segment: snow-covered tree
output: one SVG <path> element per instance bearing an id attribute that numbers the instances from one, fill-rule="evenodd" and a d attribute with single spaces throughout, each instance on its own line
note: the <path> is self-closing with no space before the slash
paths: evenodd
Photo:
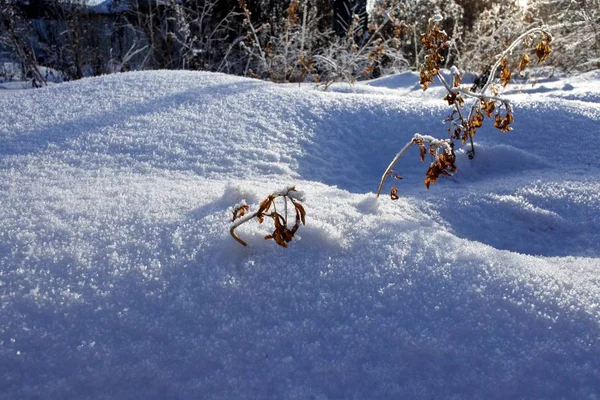
<path id="1" fill-rule="evenodd" d="M 548 25 L 554 36 L 553 45 L 555 49 L 548 63 L 566 71 L 585 71 L 600 68 L 600 0 L 530 0 L 527 7 L 532 19 L 540 23 L 544 23 Z"/>
<path id="2" fill-rule="evenodd" d="M 31 81 L 33 86 L 45 85 L 46 82 L 40 70 L 34 51 L 34 46 L 35 40 L 33 29 L 30 22 L 15 3 L 9 0 L 0 0 L 0 43 L 7 48 L 11 50 L 22 66 L 22 75 Z"/>
<path id="3" fill-rule="evenodd" d="M 509 44 L 532 24 L 532 21 L 525 17 L 525 10 L 514 1 L 510 0 L 500 0 L 490 6 L 490 8 L 483 10 L 471 29 L 465 33 L 462 50 L 461 67 L 469 71 L 482 73 L 495 61 L 493 57 L 498 54 Z"/>
<path id="4" fill-rule="evenodd" d="M 419 69 L 420 64 L 423 60 L 423 45 L 420 38 L 427 30 L 429 19 L 434 18 L 439 19 L 441 27 L 449 34 L 450 51 L 446 58 L 447 63 L 458 56 L 462 31 L 461 25 L 463 10 L 461 6 L 453 0 L 377 0 L 370 20 L 379 23 L 388 19 L 392 20 L 394 24 L 388 28 L 397 31 L 397 43 L 414 69 Z"/>

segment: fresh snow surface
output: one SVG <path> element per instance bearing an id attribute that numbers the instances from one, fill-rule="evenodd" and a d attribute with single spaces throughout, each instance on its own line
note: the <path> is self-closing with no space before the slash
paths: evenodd
<path id="1" fill-rule="evenodd" d="M 12 90 L 0 96 L 0 399 L 600 399 L 600 173 L 600 72 L 506 88 L 515 110 L 514 132 L 502 134 L 488 122 L 476 135 L 476 159 L 468 160 L 463 148 L 457 152 L 458 173 L 425 189 L 423 182 L 427 165 L 419 161 L 418 149 L 413 149 L 398 163 L 400 200 L 391 201 L 388 182 L 380 199 L 374 198 L 381 174 L 396 153 L 416 132 L 446 138 L 442 120 L 450 113 L 439 85 L 423 93 L 407 75 L 352 87 L 340 85 L 325 93 L 308 87 L 275 84 L 219 74 L 163 71 L 114 75 L 23 91 Z M 307 221 L 287 250 L 263 239 L 272 226 L 251 221 L 236 230 L 250 244 L 245 249 L 228 235 L 233 205 L 247 203 L 253 211 L 267 194 L 293 185 L 304 193 Z"/>

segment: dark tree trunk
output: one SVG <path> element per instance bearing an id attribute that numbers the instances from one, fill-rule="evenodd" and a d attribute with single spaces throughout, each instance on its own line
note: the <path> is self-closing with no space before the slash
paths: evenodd
<path id="1" fill-rule="evenodd" d="M 353 15 L 359 15 L 362 19 L 362 24 L 366 27 L 367 23 L 366 0 L 333 0 L 333 28 L 336 33 L 341 36 L 346 34 L 347 31 L 352 22 Z"/>

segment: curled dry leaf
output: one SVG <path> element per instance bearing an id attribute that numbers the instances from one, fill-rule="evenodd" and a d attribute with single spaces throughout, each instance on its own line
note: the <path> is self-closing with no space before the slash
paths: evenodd
<path id="1" fill-rule="evenodd" d="M 451 137 L 453 139 L 460 139 L 461 137 L 461 133 L 464 130 L 462 126 L 458 126 L 454 131 Z"/>
<path id="2" fill-rule="evenodd" d="M 450 92 L 443 98 L 449 103 L 447 104 L 452 105 L 456 104 L 460 107 L 464 107 L 464 100 L 460 94 L 454 92 Z"/>
<path id="3" fill-rule="evenodd" d="M 305 219 L 306 217 L 306 213 L 304 208 L 300 203 L 296 202 L 294 202 L 294 206 L 296 211 L 296 217 L 297 221 L 299 219 L 302 223 L 304 226 L 306 223 Z"/>
<path id="4" fill-rule="evenodd" d="M 488 117 L 492 117 L 493 114 L 495 109 L 495 102 L 492 100 L 487 101 L 485 100 L 481 100 L 481 108 L 485 111 L 488 116 Z"/>
<path id="5" fill-rule="evenodd" d="M 519 73 L 521 73 L 526 67 L 530 65 L 530 58 L 528 54 L 524 54 L 522 57 L 518 67 Z"/>
<path id="6" fill-rule="evenodd" d="M 454 74 L 453 79 L 453 87 L 457 88 L 458 87 L 460 86 L 462 80 L 460 75 L 458 74 Z"/>
<path id="7" fill-rule="evenodd" d="M 483 124 L 484 117 L 480 110 L 478 108 L 472 116 L 469 125 L 474 128 L 478 128 L 482 126 Z"/>
<path id="8" fill-rule="evenodd" d="M 511 131 L 513 129 L 509 125 L 515 121 L 511 112 L 507 112 L 506 116 L 504 118 L 502 115 L 498 114 L 496 115 L 494 125 L 496 128 L 500 129 L 501 132 Z"/>
<path id="9" fill-rule="evenodd" d="M 247 205 L 239 205 L 234 208 L 233 213 L 232 222 L 244 216 L 247 211 L 249 210 L 249 206 Z"/>
<path id="10" fill-rule="evenodd" d="M 537 59 L 538 57 L 538 64 L 542 62 L 547 59 L 547 58 L 550 54 L 552 50 L 550 43 L 551 42 L 551 38 L 548 34 L 544 34 L 544 38 L 536 45 L 536 50 L 535 48 Z"/>
<path id="11" fill-rule="evenodd" d="M 420 81 L 420 85 L 422 85 L 423 89 L 423 91 L 427 90 L 429 84 L 434 82 L 434 77 L 436 73 L 437 75 L 437 69 L 434 74 L 430 71 L 426 70 L 421 70 L 420 75 L 421 80 Z"/>
<path id="12" fill-rule="evenodd" d="M 427 152 L 425 145 L 421 143 L 420 145 L 419 143 L 420 151 L 420 158 L 423 163 L 425 159 L 425 156 Z"/>
<path id="13" fill-rule="evenodd" d="M 510 70 L 508 67 L 508 63 L 506 59 L 503 59 L 501 63 L 501 78 L 500 76 L 502 86 L 504 87 L 509 83 L 511 79 L 511 75 L 512 75 Z"/>
<path id="14" fill-rule="evenodd" d="M 438 154 L 436 159 L 432 162 L 426 174 L 426 177 L 424 182 L 427 189 L 429 189 L 430 185 L 436 182 L 440 175 L 448 176 L 452 176 L 451 172 L 455 172 L 457 169 L 455 165 L 455 161 L 456 159 L 454 153 L 446 149 L 442 154 Z"/>
<path id="15" fill-rule="evenodd" d="M 398 193 L 398 189 L 394 187 L 393 187 L 390 194 L 391 200 L 398 200 L 399 198 Z"/>

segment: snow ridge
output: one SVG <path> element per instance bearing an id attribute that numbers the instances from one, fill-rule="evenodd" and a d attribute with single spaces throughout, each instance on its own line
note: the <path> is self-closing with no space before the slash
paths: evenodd
<path id="1" fill-rule="evenodd" d="M 0 285 L 0 398 L 91 399 L 250 399 L 545 398 L 592 399 L 600 395 L 600 183 L 600 162 L 585 145 L 598 140 L 600 82 L 597 74 L 546 82 L 544 91 L 514 86 L 509 96 L 515 107 L 514 133 L 502 134 L 491 128 L 481 128 L 476 136 L 477 156 L 472 162 L 462 150 L 457 152 L 457 175 L 437 181 L 428 192 L 422 185 L 428 163 L 420 163 L 418 150 L 408 153 L 396 167 L 402 175 L 397 202 L 374 194 L 385 166 L 416 131 L 444 138 L 443 118 L 449 113 L 434 86 L 425 93 L 415 92 L 406 76 L 374 85 L 338 86 L 326 93 L 295 85 L 278 85 L 221 74 L 161 71 L 112 75 L 0 96 Z M 291 185 L 302 191 L 307 221 L 287 250 L 263 239 L 268 228 L 250 221 L 239 228 L 250 246 L 243 248 L 228 235 L 232 208 L 247 203 L 253 210 L 266 195 Z"/>

